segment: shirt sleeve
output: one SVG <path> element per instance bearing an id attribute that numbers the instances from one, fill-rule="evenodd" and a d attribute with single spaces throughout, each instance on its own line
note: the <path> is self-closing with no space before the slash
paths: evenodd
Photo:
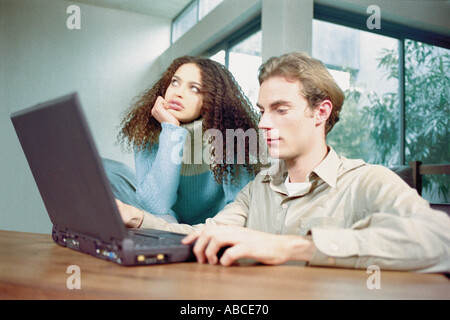
<path id="1" fill-rule="evenodd" d="M 177 198 L 177 191 L 180 180 L 180 173 L 182 162 L 182 156 L 187 133 L 186 129 L 167 123 L 162 123 L 162 129 L 159 138 L 159 143 L 154 145 L 151 150 L 143 150 L 135 153 L 135 161 L 137 180 L 137 195 L 138 199 L 147 211 L 157 215 L 169 214 L 176 216 L 171 209 L 175 203 Z"/>
<path id="2" fill-rule="evenodd" d="M 450 219 L 446 213 L 431 209 L 429 203 L 418 195 L 417 191 L 411 188 L 392 172 L 386 168 L 377 166 L 362 178 L 356 196 L 357 220 L 349 229 L 313 228 L 312 233 L 314 244 L 318 249 L 310 261 L 309 265 L 332 266 L 351 268 L 367 268 L 372 265 L 376 265 L 382 269 L 424 272 L 450 272 Z"/>

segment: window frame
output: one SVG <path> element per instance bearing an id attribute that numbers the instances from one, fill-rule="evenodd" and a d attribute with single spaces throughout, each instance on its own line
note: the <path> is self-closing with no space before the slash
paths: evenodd
<path id="1" fill-rule="evenodd" d="M 429 31 L 426 31 L 386 20 L 381 20 L 381 29 L 376 29 L 368 30 L 366 23 L 369 15 L 360 14 L 320 4 L 314 4 L 314 19 L 316 19 L 341 25 L 357 29 L 364 31 L 371 32 L 390 37 L 400 39 L 410 39 L 416 41 L 424 42 L 433 45 L 450 49 L 450 40 L 445 36 L 441 34 Z"/>
<path id="2" fill-rule="evenodd" d="M 222 50 L 226 51 L 225 52 L 225 67 L 228 68 L 229 66 L 229 55 L 232 48 L 239 43 L 255 34 L 261 30 L 261 16 L 259 16 L 253 20 L 244 27 L 240 29 L 231 35 L 210 48 L 203 53 L 204 56 L 211 56 Z"/>
<path id="3" fill-rule="evenodd" d="M 171 29 L 170 40 L 171 44 L 175 43 L 178 39 L 182 37 L 182 35 L 176 40 L 174 42 L 174 26 L 178 19 L 184 15 L 189 7 L 193 5 L 192 4 L 196 3 L 196 21 L 194 24 L 198 23 L 199 13 L 199 0 L 192 0 L 186 5 L 176 17 L 172 20 L 171 25 Z M 189 31 L 188 29 L 185 33 Z"/>
<path id="4" fill-rule="evenodd" d="M 193 27 L 200 21 L 209 14 L 212 10 L 210 11 L 205 15 L 201 18 L 200 17 L 200 1 L 202 0 L 192 0 L 186 5 L 176 17 L 172 20 L 171 24 L 170 41 L 172 45 L 186 33 L 191 29 L 186 30 L 181 36 L 179 36 L 175 41 L 174 38 L 174 26 L 178 19 L 184 15 L 190 6 L 191 7 L 194 3 L 196 6 L 196 18 L 195 22 L 191 28 Z"/>

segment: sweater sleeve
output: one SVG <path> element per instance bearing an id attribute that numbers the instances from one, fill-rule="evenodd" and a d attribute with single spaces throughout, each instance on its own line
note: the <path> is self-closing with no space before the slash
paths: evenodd
<path id="1" fill-rule="evenodd" d="M 151 150 L 143 150 L 135 153 L 135 163 L 137 179 L 137 197 L 147 212 L 158 215 L 170 214 L 176 217 L 175 213 L 171 209 L 175 203 L 177 198 L 177 191 L 180 179 L 180 173 L 182 162 L 182 155 L 188 130 L 168 123 L 162 123 L 162 129 L 159 138 L 159 143 L 154 145 Z"/>

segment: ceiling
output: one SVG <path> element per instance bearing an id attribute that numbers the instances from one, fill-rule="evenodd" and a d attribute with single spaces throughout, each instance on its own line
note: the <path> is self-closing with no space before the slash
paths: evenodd
<path id="1" fill-rule="evenodd" d="M 77 2 L 87 4 L 109 8 L 127 11 L 144 14 L 165 18 L 170 19 L 174 19 L 192 0 L 72 0 L 73 2 Z"/>

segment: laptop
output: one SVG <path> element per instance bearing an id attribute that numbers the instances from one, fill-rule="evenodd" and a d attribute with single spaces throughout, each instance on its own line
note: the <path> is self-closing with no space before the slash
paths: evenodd
<path id="1" fill-rule="evenodd" d="M 53 226 L 52 237 L 56 244 L 88 254 L 98 258 L 111 261 L 125 266 L 160 264 L 193 261 L 192 245 L 181 245 L 181 239 L 186 235 L 150 229 L 134 230 L 126 228 L 119 213 L 110 185 L 81 107 L 77 92 L 12 114 L 11 119 Z"/>

